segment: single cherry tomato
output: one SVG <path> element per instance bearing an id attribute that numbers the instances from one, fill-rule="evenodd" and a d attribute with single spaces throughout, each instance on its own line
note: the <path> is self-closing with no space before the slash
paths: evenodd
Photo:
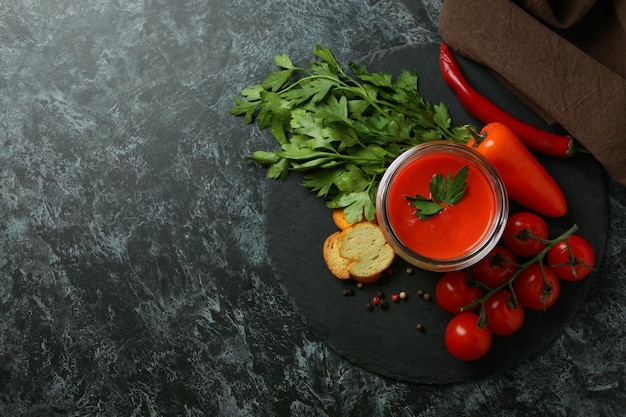
<path id="1" fill-rule="evenodd" d="M 546 243 L 540 240 L 535 239 L 534 237 L 545 240 L 548 239 L 548 227 L 545 221 L 539 216 L 533 213 L 527 212 L 520 212 L 509 217 L 507 224 L 503 233 L 502 241 L 506 247 L 510 249 L 515 255 L 526 257 L 531 257 L 537 254 L 546 247 Z"/>
<path id="2" fill-rule="evenodd" d="M 463 312 L 453 317 L 446 327 L 444 337 L 446 348 L 452 356 L 460 360 L 467 361 L 475 360 L 487 353 L 491 346 L 492 340 L 492 336 L 490 330 L 486 327 L 479 327 L 479 315 L 471 312 Z"/>
<path id="3" fill-rule="evenodd" d="M 566 241 L 561 241 L 551 248 L 547 255 L 547 262 L 559 278 L 568 281 L 579 281 L 585 278 L 592 272 L 595 261 L 595 254 L 593 249 L 587 240 L 578 235 L 573 235 L 568 238 L 569 246 L 569 250 Z"/>
<path id="4" fill-rule="evenodd" d="M 557 300 L 560 294 L 560 283 L 552 268 L 546 265 L 542 266 L 538 263 L 530 265 L 517 276 L 513 284 L 513 287 L 517 296 L 518 300 L 523 306 L 532 310 L 544 310 L 552 306 Z M 542 274 L 542 269 L 545 276 L 545 283 Z"/>
<path id="5" fill-rule="evenodd" d="M 435 293 L 436 300 L 443 310 L 452 314 L 458 314 L 462 312 L 462 308 L 475 301 L 481 297 L 482 293 L 481 289 L 477 287 L 471 287 L 468 282 L 469 277 L 468 272 L 464 270 L 447 272 L 441 276 L 436 286 Z M 475 305 L 466 311 L 471 311 L 478 307 Z"/>
<path id="6" fill-rule="evenodd" d="M 493 334 L 503 336 L 515 333 L 523 324 L 525 315 L 523 306 L 519 303 L 513 301 L 511 292 L 507 290 L 500 290 L 486 300 L 484 310 L 486 315 L 488 327 Z"/>
<path id="7" fill-rule="evenodd" d="M 516 257 L 510 250 L 503 246 L 497 244 L 486 257 L 471 267 L 472 278 L 482 283 L 491 288 L 495 288 L 503 283 L 518 269 Z"/>

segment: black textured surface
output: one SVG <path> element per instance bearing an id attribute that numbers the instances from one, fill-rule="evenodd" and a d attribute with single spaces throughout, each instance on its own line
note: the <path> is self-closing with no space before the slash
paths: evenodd
<path id="1" fill-rule="evenodd" d="M 512 369 L 462 383 L 435 386 L 398 382 L 355 366 L 334 351 L 302 322 L 282 290 L 270 260 L 265 222 L 265 170 L 241 159 L 254 150 L 273 147 L 271 136 L 228 114 L 234 96 L 273 69 L 273 56 L 287 51 L 296 63 L 309 63 L 315 43 L 330 47 L 341 61 L 370 61 L 395 50 L 439 41 L 436 20 L 441 1 L 387 0 L 377 1 L 193 0 L 28 0 L 2 2 L 0 19 L 0 416 L 460 416 L 622 416 L 626 410 L 625 326 L 626 190 L 609 180 L 608 235 L 605 256 L 580 308 L 544 349 Z"/>

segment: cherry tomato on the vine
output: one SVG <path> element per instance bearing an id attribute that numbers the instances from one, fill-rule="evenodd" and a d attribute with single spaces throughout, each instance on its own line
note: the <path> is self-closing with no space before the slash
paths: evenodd
<path id="1" fill-rule="evenodd" d="M 525 315 L 523 306 L 519 303 L 513 303 L 511 299 L 512 295 L 510 291 L 502 289 L 486 300 L 484 307 L 484 311 L 486 315 L 488 327 L 493 334 L 501 336 L 511 335 L 517 331 L 523 324 Z M 516 304 L 513 309 L 511 304 Z"/>
<path id="2" fill-rule="evenodd" d="M 497 245 L 486 257 L 471 267 L 472 279 L 479 281 L 491 288 L 495 288 L 506 281 L 518 268 L 516 264 L 517 261 L 515 256 L 510 250 L 503 246 Z"/>
<path id="3" fill-rule="evenodd" d="M 530 212 L 520 212 L 510 216 L 507 222 L 502 238 L 504 245 L 510 249 L 515 255 L 526 257 L 531 257 L 537 254 L 546 247 L 546 243 L 533 237 L 546 240 L 549 234 L 546 222 L 539 216 Z"/>
<path id="4" fill-rule="evenodd" d="M 559 242 L 554 247 L 550 249 L 547 255 L 547 261 L 558 277 L 567 281 L 579 281 L 585 278 L 592 272 L 595 261 L 595 254 L 593 249 L 587 240 L 578 235 L 571 235 L 568 240 L 571 251 L 571 258 L 566 241 Z"/>
<path id="5" fill-rule="evenodd" d="M 557 300 L 560 294 L 560 282 L 553 270 L 548 266 L 544 264 L 543 269 L 538 262 L 530 265 L 519 274 L 513 283 L 513 287 L 517 296 L 518 300 L 523 306 L 532 310 L 544 310 L 552 306 Z M 542 268 L 545 276 L 545 284 L 542 274 Z"/>
<path id="6" fill-rule="evenodd" d="M 451 314 L 458 314 L 462 312 L 462 308 L 475 301 L 481 297 L 482 293 L 481 289 L 477 287 L 472 287 L 468 285 L 469 274 L 464 270 L 447 272 L 440 277 L 435 290 L 435 298 L 442 309 Z M 474 306 L 467 311 L 473 311 L 477 306 Z"/>
<path id="7" fill-rule="evenodd" d="M 469 361 L 477 359 L 487 353 L 491 346 L 492 340 L 491 331 L 486 327 L 479 327 L 479 315 L 471 312 L 463 312 L 453 317 L 446 327 L 444 338 L 446 347 L 450 354 L 454 357 L 460 360 Z"/>

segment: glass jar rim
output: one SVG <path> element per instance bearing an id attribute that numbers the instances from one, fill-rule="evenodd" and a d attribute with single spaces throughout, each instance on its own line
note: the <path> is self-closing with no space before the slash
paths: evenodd
<path id="1" fill-rule="evenodd" d="M 380 227 L 388 242 L 399 256 L 413 265 L 427 270 L 443 272 L 462 269 L 470 266 L 486 256 L 496 246 L 502 235 L 508 218 L 509 205 L 506 189 L 498 172 L 484 156 L 469 146 L 459 143 L 447 141 L 430 141 L 413 147 L 400 154 L 388 167 L 382 178 L 377 191 L 376 206 L 378 221 Z M 436 259 L 421 255 L 407 246 L 398 236 L 391 223 L 387 214 L 389 191 L 391 185 L 397 176 L 404 168 L 423 156 L 441 153 L 453 154 L 465 158 L 479 169 L 488 180 L 495 202 L 494 220 L 484 238 L 478 242 L 472 250 L 457 257 L 444 259 Z"/>

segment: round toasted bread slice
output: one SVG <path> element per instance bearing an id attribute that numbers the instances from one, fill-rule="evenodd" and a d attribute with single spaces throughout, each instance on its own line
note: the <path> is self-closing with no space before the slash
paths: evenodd
<path id="1" fill-rule="evenodd" d="M 336 277 L 340 279 L 347 279 L 352 278 L 348 269 L 352 261 L 343 257 L 339 254 L 339 240 L 341 237 L 341 232 L 339 231 L 330 235 L 325 241 L 323 247 L 323 256 L 326 264 L 331 273 Z"/>
<path id="2" fill-rule="evenodd" d="M 351 262 L 348 268 L 351 277 L 357 281 L 365 283 L 370 283 L 379 279 L 384 271 L 390 267 L 395 257 L 393 249 L 389 246 L 380 229 L 377 225 L 370 222 L 359 222 L 343 230 L 339 242 L 339 255 L 350 260 Z"/>

